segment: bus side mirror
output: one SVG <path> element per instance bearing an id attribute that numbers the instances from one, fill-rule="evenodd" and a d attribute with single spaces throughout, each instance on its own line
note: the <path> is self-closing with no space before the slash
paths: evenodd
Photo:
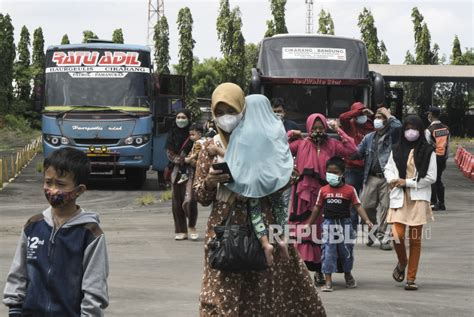
<path id="1" fill-rule="evenodd" d="M 260 94 L 261 92 L 261 84 L 260 75 L 257 69 L 256 68 L 252 68 L 252 73 L 250 87 L 250 94 Z"/>
<path id="2" fill-rule="evenodd" d="M 374 91 L 374 101 L 376 105 L 385 104 L 385 82 L 383 77 L 380 73 L 374 72 L 371 74 L 373 75 Z"/>

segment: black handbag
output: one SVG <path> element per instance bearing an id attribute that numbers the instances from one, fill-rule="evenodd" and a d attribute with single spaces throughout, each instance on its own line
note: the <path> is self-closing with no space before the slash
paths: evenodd
<path id="1" fill-rule="evenodd" d="M 240 272 L 245 271 L 262 271 L 268 268 L 264 252 L 262 247 L 254 231 L 250 221 L 250 218 L 247 214 L 247 221 L 243 224 L 231 224 L 236 211 L 232 211 L 226 221 L 224 226 L 214 226 L 215 237 L 209 243 L 209 263 L 211 268 L 224 271 Z"/>

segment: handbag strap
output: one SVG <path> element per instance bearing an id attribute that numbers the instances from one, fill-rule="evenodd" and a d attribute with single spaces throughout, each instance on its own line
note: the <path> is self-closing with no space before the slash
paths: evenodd
<path id="1" fill-rule="evenodd" d="M 190 137 L 187 137 L 187 138 L 183 143 L 179 151 L 179 154 L 181 154 L 181 153 L 185 147 L 188 143 L 190 139 Z"/>

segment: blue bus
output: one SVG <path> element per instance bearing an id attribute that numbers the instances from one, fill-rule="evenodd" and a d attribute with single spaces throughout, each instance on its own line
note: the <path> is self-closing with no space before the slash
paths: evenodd
<path id="1" fill-rule="evenodd" d="M 44 85 L 41 98 L 44 106 L 42 117 L 43 144 L 45 157 L 60 147 L 74 147 L 84 151 L 90 159 L 93 173 L 123 177 L 135 188 L 140 188 L 146 180 L 146 172 L 151 166 L 157 170 L 163 170 L 168 161 L 164 149 L 166 134 L 169 129 L 172 116 L 173 107 L 184 107 L 184 77 L 171 75 L 159 77 L 153 73 L 149 48 L 145 46 L 98 42 L 92 43 L 51 46 L 47 49 L 44 77 Z"/>

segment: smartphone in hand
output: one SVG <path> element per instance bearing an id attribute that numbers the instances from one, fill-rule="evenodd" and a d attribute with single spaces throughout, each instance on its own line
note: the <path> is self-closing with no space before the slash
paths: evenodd
<path id="1" fill-rule="evenodd" d="M 222 172 L 222 174 L 227 174 L 231 177 L 230 178 L 226 183 L 234 181 L 228 165 L 226 162 L 222 162 L 220 163 L 213 163 L 212 166 L 214 170 L 221 170 Z"/>

